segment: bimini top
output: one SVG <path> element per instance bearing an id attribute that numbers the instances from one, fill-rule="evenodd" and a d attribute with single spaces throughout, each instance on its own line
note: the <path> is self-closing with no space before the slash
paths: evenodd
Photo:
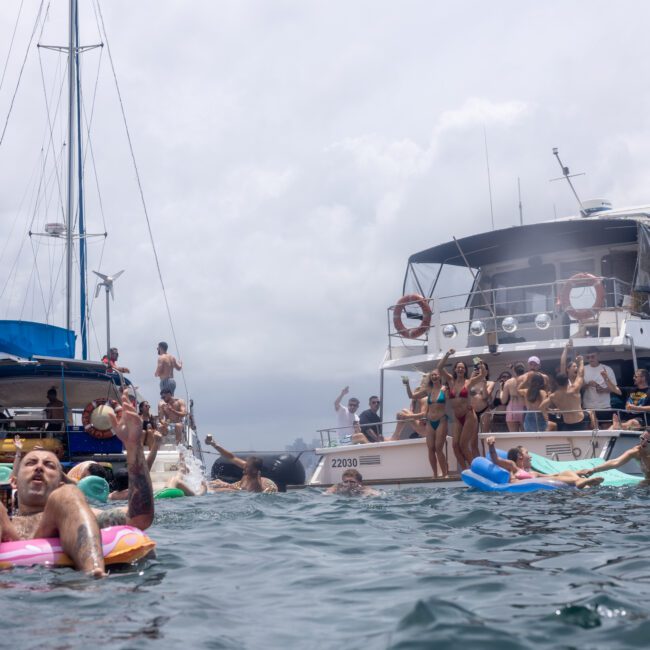
<path id="1" fill-rule="evenodd" d="M 577 217 L 564 220 L 513 227 L 486 232 L 458 239 L 458 243 L 470 266 L 475 269 L 499 261 L 529 257 L 576 248 L 580 249 L 594 246 L 633 243 L 637 241 L 637 228 L 639 223 L 647 225 L 650 211 L 641 209 L 637 211 L 607 211 L 607 217 Z M 462 266 L 466 264 L 454 240 L 411 255 L 408 264 L 441 264 Z"/>

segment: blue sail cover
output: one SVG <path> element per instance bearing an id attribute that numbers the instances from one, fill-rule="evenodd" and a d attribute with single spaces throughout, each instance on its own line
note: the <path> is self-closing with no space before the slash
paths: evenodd
<path id="1" fill-rule="evenodd" d="M 45 356 L 74 359 L 76 335 L 74 331 L 46 324 L 28 321 L 0 320 L 0 351 L 13 355 L 28 358 L 35 356 Z"/>

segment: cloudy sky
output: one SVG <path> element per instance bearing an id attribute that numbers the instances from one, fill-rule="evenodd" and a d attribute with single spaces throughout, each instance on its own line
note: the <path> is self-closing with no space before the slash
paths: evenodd
<path id="1" fill-rule="evenodd" d="M 185 383 L 195 401 L 198 426 L 234 449 L 277 449 L 300 435 L 310 441 L 316 429 L 334 424 L 333 399 L 345 384 L 364 402 L 378 387 L 378 369 L 387 341 L 386 308 L 400 297 L 406 259 L 416 250 L 491 227 L 484 133 L 488 143 L 496 227 L 518 223 L 517 177 L 521 179 L 524 221 L 535 222 L 576 213 L 566 186 L 548 181 L 560 172 L 551 150 L 555 145 L 573 172 L 587 172 L 575 182 L 583 198 L 608 197 L 617 207 L 650 203 L 650 79 L 646 40 L 650 5 L 644 2 L 554 1 L 327 1 L 104 0 L 99 4 L 124 104 L 177 338 L 173 341 L 120 113 L 107 48 L 86 53 L 83 59 L 85 123 L 91 122 L 93 164 L 87 159 L 89 233 L 109 231 L 108 240 L 90 240 L 90 269 L 127 270 L 116 286 L 111 338 L 142 391 L 153 400 L 158 386 L 153 376 L 157 340 L 168 340 L 185 363 Z M 25 235 L 61 213 L 51 147 L 60 157 L 65 128 L 56 110 L 66 60 L 60 54 L 31 47 L 0 152 L 0 217 L 3 229 L 0 318 L 42 319 L 52 292 L 51 320 L 61 325 L 59 247 L 42 239 L 32 244 Z M 0 5 L 0 64 L 10 55 L 0 91 L 0 126 L 4 125 L 41 0 L 25 0 L 11 51 L 10 44 L 21 1 L 5 0 Z M 33 41 L 65 45 L 65 1 L 52 0 Z M 96 0 L 80 0 L 82 44 L 101 41 Z M 98 357 L 104 344 L 104 304 L 94 301 L 91 356 Z M 403 405 L 390 394 L 388 413 Z M 39 274 L 33 273 L 33 248 L 38 250 Z M 48 109 L 54 127 L 51 139 L 47 127 Z"/>

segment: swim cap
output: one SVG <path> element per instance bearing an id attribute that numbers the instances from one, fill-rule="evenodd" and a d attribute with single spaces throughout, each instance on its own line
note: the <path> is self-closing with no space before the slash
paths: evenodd
<path id="1" fill-rule="evenodd" d="M 91 475 L 83 478 L 78 482 L 77 486 L 83 493 L 88 501 L 91 502 L 106 503 L 108 500 L 109 490 L 109 486 L 106 480 L 100 477 Z"/>

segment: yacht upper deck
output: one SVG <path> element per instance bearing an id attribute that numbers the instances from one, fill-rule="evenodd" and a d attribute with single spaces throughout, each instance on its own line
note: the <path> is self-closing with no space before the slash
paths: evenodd
<path id="1" fill-rule="evenodd" d="M 570 337 L 594 340 L 592 344 L 634 347 L 635 341 L 645 347 L 644 321 L 650 318 L 650 208 L 610 211 L 596 216 L 520 226 L 487 232 L 448 242 L 412 255 L 409 259 L 403 293 L 424 296 L 431 313 L 430 319 L 422 314 L 422 304 L 408 303 L 403 310 L 394 305 L 388 308 L 388 348 L 384 367 L 401 366 L 400 360 L 416 357 L 436 357 L 451 347 L 481 353 L 552 349 Z M 424 332 L 416 339 L 405 338 L 399 317 L 406 327 L 422 325 Z M 584 282 L 577 280 L 581 275 L 587 278 Z"/>

